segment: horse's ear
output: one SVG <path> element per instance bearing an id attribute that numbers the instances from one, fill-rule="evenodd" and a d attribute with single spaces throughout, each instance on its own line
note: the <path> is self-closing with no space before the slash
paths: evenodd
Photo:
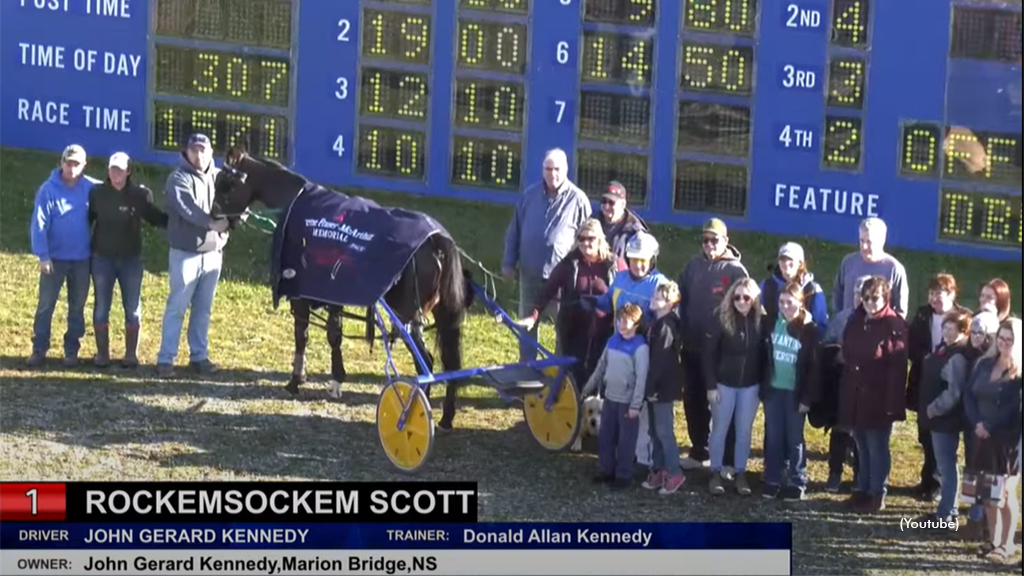
<path id="1" fill-rule="evenodd" d="M 247 155 L 247 151 L 243 143 L 237 143 L 228 148 L 225 158 L 225 165 L 234 166 L 241 162 L 243 158 Z"/>

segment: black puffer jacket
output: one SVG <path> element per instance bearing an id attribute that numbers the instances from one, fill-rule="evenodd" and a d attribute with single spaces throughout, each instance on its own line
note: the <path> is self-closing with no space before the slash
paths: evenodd
<path id="1" fill-rule="evenodd" d="M 768 373 L 771 350 L 770 334 L 759 315 L 753 311 L 745 316 L 738 319 L 732 333 L 727 332 L 721 324 L 707 338 L 702 352 L 705 384 L 708 390 L 715 390 L 720 385 L 736 388 L 742 388 L 763 384 Z"/>

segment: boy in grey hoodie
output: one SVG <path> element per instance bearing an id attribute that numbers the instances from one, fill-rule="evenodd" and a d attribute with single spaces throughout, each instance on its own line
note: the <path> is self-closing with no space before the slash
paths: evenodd
<path id="1" fill-rule="evenodd" d="M 637 332 L 643 312 L 637 304 L 627 303 L 619 311 L 616 317 L 617 331 L 609 340 L 592 375 L 582 390 L 582 397 L 590 396 L 603 383 L 604 395 L 599 436 L 599 474 L 594 480 L 603 483 L 611 483 L 612 488 L 621 489 L 629 486 L 634 473 L 633 459 L 639 432 L 639 416 L 643 403 L 649 365 L 649 349 L 644 337 Z"/>

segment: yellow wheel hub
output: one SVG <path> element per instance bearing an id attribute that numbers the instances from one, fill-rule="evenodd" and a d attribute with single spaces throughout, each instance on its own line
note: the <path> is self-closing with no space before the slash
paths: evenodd
<path id="1" fill-rule="evenodd" d="M 380 395 L 377 407 L 376 420 L 381 447 L 393 465 L 405 472 L 412 473 L 422 467 L 430 455 L 434 441 L 434 423 L 432 419 L 429 400 L 423 390 L 414 384 L 404 380 L 396 380 L 386 385 Z M 399 430 L 399 423 L 404 411 L 406 415 L 404 426 Z"/>
<path id="2" fill-rule="evenodd" d="M 576 383 L 567 371 L 563 378 L 560 394 L 553 404 L 551 411 L 544 409 L 547 399 L 551 392 L 551 386 L 545 386 L 539 393 L 526 395 L 524 399 L 524 415 L 529 429 L 541 446 L 550 451 L 560 451 L 569 447 L 575 440 L 579 431 L 581 410 Z M 549 367 L 543 371 L 551 380 L 557 377 L 559 367 Z"/>

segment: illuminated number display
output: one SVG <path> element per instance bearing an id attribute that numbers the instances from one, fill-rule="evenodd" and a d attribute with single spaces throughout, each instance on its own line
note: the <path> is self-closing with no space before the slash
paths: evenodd
<path id="1" fill-rule="evenodd" d="M 645 147 L 650 138 L 651 109 L 649 97 L 639 97 L 593 91 L 582 91 L 580 97 L 579 137 L 583 138 L 610 142 L 634 144 Z"/>
<path id="2" fill-rule="evenodd" d="M 289 105 L 290 92 L 289 61 L 283 58 L 228 53 L 158 45 L 156 49 L 156 69 L 155 88 L 158 93 L 209 97 L 285 107 Z"/>
<path id="3" fill-rule="evenodd" d="M 950 57 L 1007 62 L 1020 64 L 1022 55 L 1022 15 L 1020 11 L 1012 11 L 984 8 L 972 8 L 954 5 L 952 19 L 952 28 L 950 50 Z"/>
<path id="4" fill-rule="evenodd" d="M 939 210 L 939 239 L 1020 248 L 1024 238 L 1022 232 L 1021 209 L 1021 196 L 1015 196 L 985 193 L 975 191 L 943 190 L 940 195 Z"/>
<path id="5" fill-rule="evenodd" d="M 683 40 L 682 59 L 681 89 L 689 90 L 739 95 L 750 95 L 753 88 L 754 74 L 754 48 L 744 46 L 732 46 L 694 42 Z"/>
<path id="6" fill-rule="evenodd" d="M 640 26 L 653 26 L 655 22 L 656 8 L 656 0 L 586 0 L 584 6 L 584 21 L 591 22 L 622 24 Z"/>
<path id="7" fill-rule="evenodd" d="M 822 149 L 823 153 L 822 164 L 824 168 L 836 170 L 851 171 L 857 171 L 861 170 L 862 154 L 862 120 L 857 117 L 845 117 L 827 116 L 825 120 L 824 136 Z"/>
<path id="8" fill-rule="evenodd" d="M 364 171 L 410 178 L 422 179 L 425 174 L 425 151 L 426 147 L 424 131 L 398 129 L 385 127 L 360 125 L 358 137 L 358 167 Z"/>
<path id="9" fill-rule="evenodd" d="M 649 160 L 647 154 L 631 154 L 588 148 L 582 148 L 577 151 L 577 174 L 576 183 L 582 190 L 594 193 L 604 189 L 610 181 L 616 180 L 622 183 L 628 192 L 630 205 L 641 205 L 645 202 L 648 185 L 648 168 Z"/>
<path id="10" fill-rule="evenodd" d="M 155 34 L 161 36 L 220 42 L 269 48 L 289 49 L 291 45 L 292 17 L 291 0 L 173 0 L 158 0 L 155 4 L 156 17 Z"/>
<path id="11" fill-rule="evenodd" d="M 830 60 L 829 69 L 827 106 L 831 106 L 856 109 L 863 109 L 864 100 L 865 78 L 866 64 L 864 58 L 857 56 L 832 56 Z"/>
<path id="12" fill-rule="evenodd" d="M 520 14 L 528 14 L 529 0 L 459 0 L 458 7 L 474 10 L 502 12 Z"/>
<path id="13" fill-rule="evenodd" d="M 362 15 L 362 56 L 399 62 L 427 64 L 430 59 L 430 45 L 431 24 L 430 17 L 424 14 L 365 9 Z"/>
<path id="14" fill-rule="evenodd" d="M 192 133 L 201 132 L 209 136 L 216 155 L 225 152 L 231 145 L 244 144 L 255 155 L 263 156 L 282 161 L 288 157 L 288 119 L 282 115 L 257 114 L 210 108 L 187 106 L 158 101 L 154 104 L 153 145 L 158 150 L 179 151 Z"/>
<path id="15" fill-rule="evenodd" d="M 613 83 L 649 87 L 652 79 L 653 37 L 635 35 L 585 31 L 583 37 L 582 78 L 583 82 Z"/>
<path id="16" fill-rule="evenodd" d="M 455 136 L 452 169 L 452 182 L 457 184 L 480 185 L 511 190 L 519 190 L 522 159 L 521 143 L 515 142 L 459 136 Z"/>
<path id="17" fill-rule="evenodd" d="M 361 73 L 359 108 L 361 114 L 372 115 L 401 119 L 422 120 L 426 118 L 428 103 L 428 79 L 426 73 L 398 71 L 376 68 L 364 68 Z"/>
<path id="18" fill-rule="evenodd" d="M 757 0 L 686 0 L 683 10 L 683 25 L 685 29 L 700 32 L 717 32 L 735 35 L 750 36 L 755 32 L 757 9 Z"/>
<path id="19" fill-rule="evenodd" d="M 743 165 L 687 160 L 679 160 L 676 165 L 675 195 L 673 201 L 673 208 L 678 211 L 695 212 L 710 212 L 741 217 L 745 215 L 747 207 L 748 176 L 747 167 Z"/>
<path id="20" fill-rule="evenodd" d="M 708 102 L 688 101 L 683 100 L 679 105 L 678 140 L 678 151 L 683 152 L 694 152 L 742 157 L 746 157 L 749 153 L 751 137 L 751 118 L 749 106 L 735 106 Z"/>
<path id="21" fill-rule="evenodd" d="M 903 176 L 935 177 L 941 176 L 953 180 L 973 181 L 1008 186 L 1021 190 L 1022 164 L 1021 155 L 1022 141 L 1021 134 L 974 131 L 964 126 L 951 126 L 943 130 L 936 124 L 922 123 L 904 123 L 901 132 L 901 148 L 899 172 Z"/>
<path id="22" fill-rule="evenodd" d="M 868 43 L 869 17 L 869 0 L 832 0 L 832 30 L 831 41 L 833 45 L 860 48 L 865 47 Z"/>
<path id="23" fill-rule="evenodd" d="M 458 28 L 458 55 L 457 62 L 460 66 L 492 71 L 520 74 L 524 73 L 528 46 L 526 25 L 486 22 L 477 22 L 460 20 Z"/>
<path id="24" fill-rule="evenodd" d="M 499 130 L 521 130 L 523 126 L 524 85 L 522 83 L 459 78 L 456 82 L 455 124 L 459 126 Z"/>

